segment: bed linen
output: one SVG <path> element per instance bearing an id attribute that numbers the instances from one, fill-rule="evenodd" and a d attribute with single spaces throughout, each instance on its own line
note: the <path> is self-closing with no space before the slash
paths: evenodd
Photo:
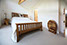
<path id="1" fill-rule="evenodd" d="M 12 38 L 13 42 L 17 42 L 17 38 L 16 31 L 16 23 L 29 23 L 36 22 L 29 19 L 29 18 L 17 17 L 13 17 L 11 23 L 12 31 L 12 35 L 11 40 Z"/>

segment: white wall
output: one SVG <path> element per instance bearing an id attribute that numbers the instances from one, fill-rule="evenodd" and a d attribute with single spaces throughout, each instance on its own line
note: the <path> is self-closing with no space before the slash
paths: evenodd
<path id="1" fill-rule="evenodd" d="M 38 10 L 38 21 L 42 21 L 43 22 L 43 27 L 45 27 L 47 29 L 49 28 L 47 27 L 47 23 L 49 20 L 55 20 L 57 22 L 57 26 L 59 23 L 58 23 L 58 0 L 40 0 L 40 2 L 38 2 L 38 4 L 37 4 L 32 8 L 32 6 L 30 6 L 30 9 L 29 9 L 26 6 L 28 4 L 28 6 L 30 5 L 26 2 L 26 4 L 24 3 L 23 4 L 25 4 L 25 5 L 21 5 L 27 8 L 26 9 L 30 10 L 29 13 L 33 18 L 34 19 L 34 15 L 33 15 L 34 14 L 34 11 L 36 9 Z M 33 5 L 33 3 L 31 5 Z M 31 9 L 31 10 L 30 9 Z M 58 32 L 59 32 L 59 31 Z"/>
<path id="2" fill-rule="evenodd" d="M 43 26 L 48 29 L 47 24 L 48 21 L 51 20 L 55 20 L 57 24 L 57 27 L 59 23 L 58 22 L 58 0 L 44 0 L 42 3 L 42 5 L 41 3 L 37 9 L 38 9 L 38 21 L 42 21 L 43 22 Z M 57 33 L 59 33 L 58 30 Z"/>
<path id="3" fill-rule="evenodd" d="M 20 13 L 23 14 L 28 14 L 28 11 L 23 8 L 22 6 L 18 5 L 18 3 L 13 1 L 14 0 L 2 0 L 1 4 L 2 14 L 1 12 L 2 18 L 2 23 L 5 17 L 4 15 L 5 11 L 7 14 L 7 18 L 10 19 L 11 19 L 11 13 L 14 12 Z"/>

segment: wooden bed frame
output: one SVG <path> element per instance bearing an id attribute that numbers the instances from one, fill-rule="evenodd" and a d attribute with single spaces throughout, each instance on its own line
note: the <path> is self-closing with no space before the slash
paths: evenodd
<path id="1" fill-rule="evenodd" d="M 24 34 L 25 33 L 33 30 L 40 29 L 42 31 L 42 22 L 33 22 L 33 23 L 16 23 L 16 32 L 17 32 L 17 42 L 19 41 L 19 35 Z M 19 15 L 17 13 L 12 13 L 12 17 L 16 17 L 16 16 L 19 17 Z M 28 15 L 27 14 L 23 14 L 24 15 L 24 17 L 28 17 Z M 20 31 L 19 31 L 19 28 L 20 28 Z M 22 25 L 24 26 L 22 27 Z M 15 14 L 15 15 L 14 15 Z M 20 27 L 19 27 L 20 26 Z M 22 30 L 23 29 L 23 30 Z"/>

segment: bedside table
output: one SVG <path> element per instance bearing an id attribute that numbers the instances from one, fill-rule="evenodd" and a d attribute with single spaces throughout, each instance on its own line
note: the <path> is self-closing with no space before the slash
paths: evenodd
<path id="1" fill-rule="evenodd" d="M 5 18 L 4 20 L 4 24 L 7 25 L 9 25 L 9 19 Z"/>

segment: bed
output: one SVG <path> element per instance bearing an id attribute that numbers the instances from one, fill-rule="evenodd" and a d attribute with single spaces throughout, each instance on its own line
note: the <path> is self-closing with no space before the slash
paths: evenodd
<path id="1" fill-rule="evenodd" d="M 40 29 L 42 32 L 42 22 L 39 22 L 33 21 L 29 19 L 27 14 L 23 14 L 22 17 L 19 17 L 19 14 L 17 13 L 12 12 L 12 19 L 11 23 L 12 31 L 12 39 L 14 42 L 18 42 L 19 40 L 19 35 L 26 33 L 33 30 Z"/>

